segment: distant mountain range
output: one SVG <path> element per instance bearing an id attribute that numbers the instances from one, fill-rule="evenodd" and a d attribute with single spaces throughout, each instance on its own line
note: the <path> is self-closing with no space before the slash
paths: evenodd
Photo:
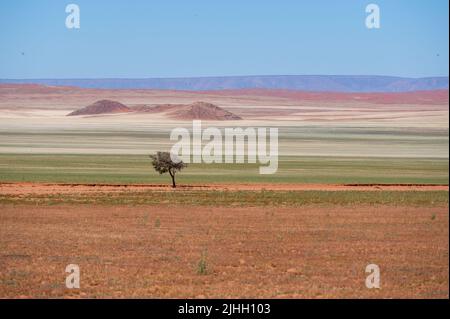
<path id="1" fill-rule="evenodd" d="M 0 83 L 27 84 L 31 83 L 55 86 L 74 86 L 84 88 L 109 89 L 155 89 L 200 91 L 215 90 L 263 88 L 264 89 L 280 89 L 325 92 L 403 92 L 445 89 L 449 89 L 449 77 L 410 78 L 387 76 L 362 76 L 340 75 L 269 75 L 267 76 L 239 76 L 205 77 L 173 78 L 115 79 L 0 79 Z"/>

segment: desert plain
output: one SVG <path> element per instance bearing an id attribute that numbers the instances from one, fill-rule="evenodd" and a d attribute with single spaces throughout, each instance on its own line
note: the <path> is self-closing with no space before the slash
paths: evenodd
<path id="1" fill-rule="evenodd" d="M 0 93 L 0 298 L 109 298 L 113 297 L 176 298 L 448 298 L 449 225 L 448 220 L 448 147 L 449 111 L 447 90 L 401 93 L 320 93 L 272 90 L 179 91 L 82 89 L 73 87 L 1 84 Z M 240 120 L 203 120 L 204 127 L 277 127 L 279 131 L 279 168 L 274 175 L 260 175 L 256 164 L 191 164 L 176 177 L 180 187 L 171 189 L 168 176 L 155 173 L 147 156 L 157 151 L 167 151 L 174 142 L 169 140 L 171 128 L 192 126 L 191 118 L 175 118 L 166 112 L 134 112 L 66 116 L 72 112 L 103 99 L 117 101 L 137 110 L 168 104 L 188 105 L 201 101 L 213 104 L 238 116 Z M 365 286 L 367 264 L 378 264 L 381 272 L 381 288 L 372 290 Z M 65 266 L 76 263 L 80 268 L 80 289 L 68 289 L 65 285 Z"/>

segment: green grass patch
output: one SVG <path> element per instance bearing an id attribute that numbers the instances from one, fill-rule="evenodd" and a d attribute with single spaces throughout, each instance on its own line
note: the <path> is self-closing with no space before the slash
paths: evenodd
<path id="1" fill-rule="evenodd" d="M 157 191 L 135 192 L 107 193 L 83 194 L 19 195 L 0 195 L 0 204 L 20 204 L 43 205 L 71 204 L 78 205 L 183 205 L 206 206 L 278 206 L 331 205 L 384 205 L 407 206 L 437 206 L 448 205 L 448 191 L 194 191 L 177 190 L 173 191 Z"/>
<path id="2" fill-rule="evenodd" d="M 303 157 L 285 156 L 279 158 L 279 167 L 278 172 L 272 175 L 259 175 L 259 164 L 191 164 L 177 176 L 177 181 L 182 184 L 243 183 L 359 183 L 368 184 L 372 183 L 387 184 L 391 183 L 448 184 L 449 178 L 448 159 L 436 158 L 373 158 L 351 157 Z M 86 183 L 132 184 L 143 183 L 170 183 L 169 176 L 159 174 L 154 171 L 147 155 L 86 155 L 50 154 L 0 154 L 0 182 L 41 182 Z"/>

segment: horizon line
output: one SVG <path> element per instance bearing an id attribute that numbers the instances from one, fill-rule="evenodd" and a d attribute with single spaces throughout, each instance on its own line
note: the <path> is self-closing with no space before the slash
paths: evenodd
<path id="1" fill-rule="evenodd" d="M 388 78 L 411 79 L 445 78 L 449 78 L 449 75 L 424 76 L 416 77 L 401 76 L 391 75 L 374 75 L 366 74 L 362 75 L 352 74 L 265 74 L 261 75 L 225 75 L 203 76 L 178 76 L 156 77 L 51 77 L 29 78 L 12 78 L 10 77 L 0 78 L 0 81 L 11 80 L 117 80 L 137 80 L 160 79 L 175 79 L 198 78 L 226 78 L 251 77 L 297 77 L 301 76 L 308 77 L 381 77 Z"/>

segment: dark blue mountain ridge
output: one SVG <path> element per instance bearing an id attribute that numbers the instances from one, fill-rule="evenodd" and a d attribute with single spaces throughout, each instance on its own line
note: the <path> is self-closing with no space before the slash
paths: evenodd
<path id="1" fill-rule="evenodd" d="M 389 76 L 354 75 L 264 75 L 262 76 L 229 76 L 207 77 L 161 78 L 109 78 L 87 79 L 0 79 L 0 83 L 25 84 L 38 84 L 54 86 L 72 86 L 84 88 L 109 89 L 151 89 L 204 91 L 209 90 L 240 89 L 279 89 L 326 92 L 405 92 L 425 90 L 449 89 L 449 76 L 435 77 L 413 78 Z"/>

